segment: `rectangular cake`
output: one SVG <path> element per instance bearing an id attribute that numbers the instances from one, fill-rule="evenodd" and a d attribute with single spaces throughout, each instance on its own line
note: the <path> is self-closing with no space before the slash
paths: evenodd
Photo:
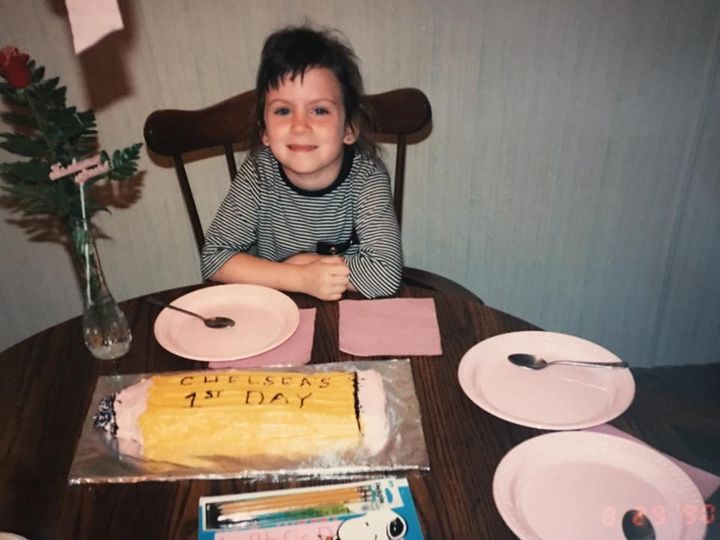
<path id="1" fill-rule="evenodd" d="M 196 465 L 219 456 L 238 458 L 260 456 L 299 459 L 340 455 L 351 452 L 375 455 L 386 445 L 389 430 L 383 381 L 379 371 L 369 370 L 312 372 L 233 370 L 156 374 L 103 399 L 93 425 L 117 438 L 120 451 L 151 460 L 190 465 Z"/>

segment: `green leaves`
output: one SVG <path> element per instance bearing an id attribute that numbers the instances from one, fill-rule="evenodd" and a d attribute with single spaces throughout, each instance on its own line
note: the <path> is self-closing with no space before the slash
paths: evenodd
<path id="1" fill-rule="evenodd" d="M 13 197 L 25 213 L 29 215 L 44 214 L 53 214 L 61 216 L 66 216 L 72 213 L 73 202 L 66 191 L 66 187 L 60 182 L 51 183 L 48 179 L 46 182 L 25 180 L 12 182 L 6 182 L 7 172 L 3 170 L 2 174 L 3 182 L 0 187 L 4 191 Z M 71 191 L 75 191 L 73 199 L 77 192 L 77 188 L 70 187 Z"/>
<path id="2" fill-rule="evenodd" d="M 86 156 L 97 151 L 97 132 L 95 115 L 93 111 L 76 112 L 72 107 L 72 119 L 65 119 L 68 123 L 65 141 L 72 148 L 71 153 L 74 155 Z"/>
<path id="3" fill-rule="evenodd" d="M 29 92 L 32 98 L 40 104 L 44 110 L 61 109 L 66 109 L 66 93 L 67 89 L 63 86 L 59 86 L 59 77 L 46 80 L 39 80 L 33 84 Z"/>
<path id="4" fill-rule="evenodd" d="M 14 88 L 10 85 L 4 82 L 0 81 L 0 93 L 7 101 L 16 105 L 23 105 L 26 103 L 25 96 L 25 90 L 18 90 Z"/>
<path id="5" fill-rule="evenodd" d="M 0 164 L 0 189 L 14 198 L 18 206 L 27 214 L 54 214 L 66 219 L 80 216 L 79 188 L 74 181 L 74 174 L 55 181 L 49 179 L 50 166 L 58 163 L 63 167 L 68 167 L 75 158 L 78 162 L 100 152 L 102 161 L 110 162 L 110 172 L 89 179 L 85 185 L 86 204 L 89 214 L 104 207 L 95 200 L 91 185 L 106 180 L 119 181 L 128 179 L 137 173 L 142 143 L 137 143 L 109 154 L 98 148 L 98 134 L 95 114 L 92 110 L 78 111 L 75 107 L 66 105 L 67 87 L 61 86 L 59 77 L 45 79 L 45 70 L 31 59 L 28 63 L 32 79 L 28 86 L 17 89 L 0 80 L 0 94 L 11 109 L 0 114 L 3 122 L 13 128 L 13 133 L 0 133 L 0 148 L 29 160 Z"/>
<path id="6" fill-rule="evenodd" d="M 5 112 L 7 113 L 0 113 L 0 118 L 7 124 L 19 127 L 25 129 L 38 129 L 37 123 L 33 116 L 28 114 Z"/>
<path id="7" fill-rule="evenodd" d="M 115 150 L 110 160 L 111 164 L 111 169 L 108 176 L 112 180 L 124 180 L 134 175 L 137 171 L 137 162 L 139 158 L 139 153 L 142 143 L 136 143 L 122 150 Z M 102 156 L 103 161 L 109 159 L 107 153 L 103 151 Z"/>
<path id="8" fill-rule="evenodd" d="M 63 185 L 63 181 L 73 183 L 69 178 L 62 181 L 52 182 L 48 177 L 50 168 L 46 161 L 39 159 L 33 159 L 29 161 L 21 161 L 10 163 L 0 163 L 0 188 L 17 200 L 17 204 L 26 214 L 31 215 L 48 213 L 62 216 L 70 213 L 73 207 L 72 200 L 77 195 L 77 187 L 73 185 Z"/>
<path id="9" fill-rule="evenodd" d="M 40 183 L 49 181 L 48 177 L 50 169 L 46 162 L 38 159 L 34 159 L 26 162 L 0 163 L 0 175 L 11 183 L 15 182 Z"/>
<path id="10" fill-rule="evenodd" d="M 6 133 L 1 133 L 0 137 L 6 140 L 0 142 L 0 147 L 10 152 L 26 157 L 44 157 L 48 152 L 47 145 L 40 139 L 16 134 Z"/>

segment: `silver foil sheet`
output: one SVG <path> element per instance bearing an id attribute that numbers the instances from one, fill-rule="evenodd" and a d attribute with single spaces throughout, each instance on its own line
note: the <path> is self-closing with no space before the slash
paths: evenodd
<path id="1" fill-rule="evenodd" d="M 362 449 L 342 455 L 302 460 L 264 456 L 243 459 L 224 455 L 211 456 L 206 465 L 194 467 L 148 460 L 138 457 L 141 449 L 123 443 L 121 452 L 116 438 L 93 426 L 93 418 L 97 412 L 99 402 L 105 396 L 134 384 L 152 374 L 141 374 L 99 377 L 89 409 L 85 419 L 69 474 L 69 484 L 131 482 L 173 480 L 196 478 L 204 479 L 253 478 L 268 480 L 288 478 L 353 478 L 380 472 L 385 473 L 415 470 L 430 470 L 418 401 L 416 396 L 410 361 L 406 360 L 360 361 L 287 367 L 244 368 L 243 371 L 288 371 L 302 373 L 374 369 L 382 375 L 386 398 L 389 427 L 389 441 L 379 453 L 370 456 Z M 205 373 L 216 374 L 219 370 L 195 371 L 193 375 Z"/>

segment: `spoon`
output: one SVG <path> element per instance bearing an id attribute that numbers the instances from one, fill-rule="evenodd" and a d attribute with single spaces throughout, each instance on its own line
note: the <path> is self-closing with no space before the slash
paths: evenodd
<path id="1" fill-rule="evenodd" d="M 655 540 L 656 537 L 654 528 L 648 517 L 640 511 L 635 509 L 631 509 L 624 514 L 621 524 L 624 535 L 627 540 Z"/>
<path id="2" fill-rule="evenodd" d="M 540 357 L 531 354 L 521 353 L 509 354 L 508 358 L 511 362 L 519 366 L 536 370 L 543 369 L 549 366 L 557 364 L 580 366 L 612 368 L 627 368 L 628 364 L 624 361 L 616 362 L 604 362 L 582 361 L 565 360 L 547 361 Z"/>
<path id="3" fill-rule="evenodd" d="M 193 316 L 202 320 L 207 327 L 215 329 L 229 327 L 235 326 L 235 321 L 226 317 L 217 317 L 207 318 L 195 313 L 159 300 L 159 299 L 152 297 L 147 297 L 146 299 L 149 303 L 181 312 L 185 314 Z"/>

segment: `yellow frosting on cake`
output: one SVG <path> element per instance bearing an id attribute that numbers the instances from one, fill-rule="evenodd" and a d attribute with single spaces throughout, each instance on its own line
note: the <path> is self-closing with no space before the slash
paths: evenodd
<path id="1" fill-rule="evenodd" d="M 338 453 L 358 447 L 362 438 L 356 414 L 355 372 L 297 373 L 229 370 L 217 373 L 195 372 L 172 375 L 154 375 L 148 392 L 147 407 L 139 419 L 144 457 L 151 459 L 191 464 L 198 458 L 217 455 L 243 457 L 262 455 L 298 457 Z"/>

